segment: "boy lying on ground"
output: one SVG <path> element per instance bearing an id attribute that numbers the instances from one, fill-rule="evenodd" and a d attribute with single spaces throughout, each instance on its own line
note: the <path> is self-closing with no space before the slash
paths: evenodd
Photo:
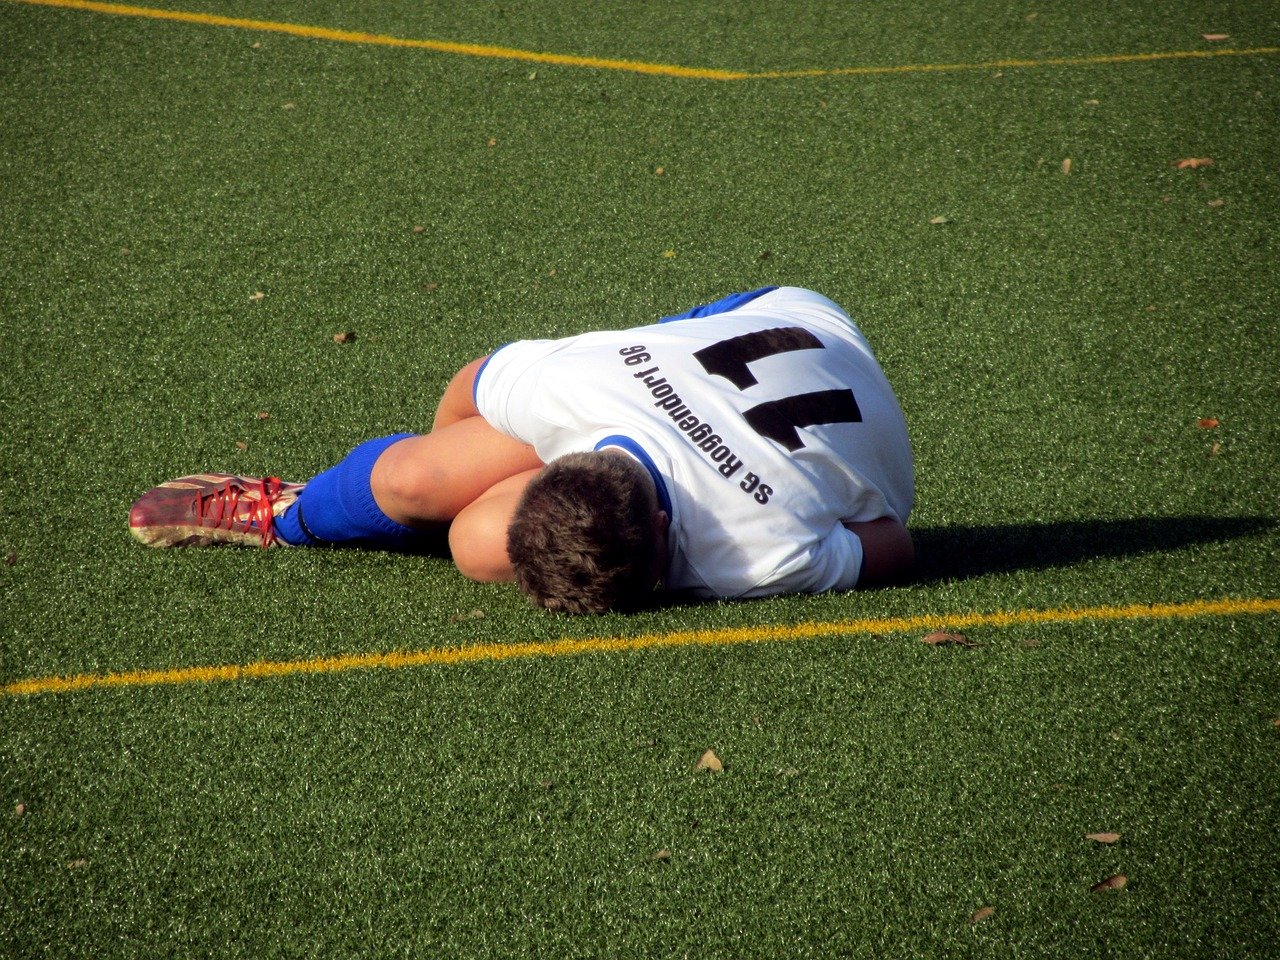
<path id="1" fill-rule="evenodd" d="M 430 434 L 398 434 L 364 442 L 336 466 L 303 483 L 206 473 L 172 480 L 145 493 L 130 509 L 130 529 L 139 540 L 152 546 L 200 546 L 230 543 L 276 546 L 348 545 L 399 550 L 423 549 L 446 528 L 452 558 L 463 575 L 482 581 L 515 581 L 539 606 L 576 613 L 634 609 L 645 604 L 656 585 L 704 598 L 733 598 L 846 589 L 889 581 L 911 565 L 915 552 L 905 525 L 915 495 L 912 457 L 902 410 L 863 335 L 838 305 L 816 293 L 791 286 L 735 294 L 645 327 L 511 343 L 459 370 L 444 392 Z"/>

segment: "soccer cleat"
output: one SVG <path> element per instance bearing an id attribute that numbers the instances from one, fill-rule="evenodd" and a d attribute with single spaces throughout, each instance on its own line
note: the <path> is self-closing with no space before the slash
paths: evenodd
<path id="1" fill-rule="evenodd" d="M 189 547 L 222 545 L 226 544 L 267 547 L 285 543 L 276 538 L 273 521 L 295 502 L 305 485 L 285 482 L 275 477 L 260 478 L 221 474 L 199 474 L 171 480 L 146 492 L 130 508 L 129 525 L 132 535 L 144 544 L 157 547 Z"/>

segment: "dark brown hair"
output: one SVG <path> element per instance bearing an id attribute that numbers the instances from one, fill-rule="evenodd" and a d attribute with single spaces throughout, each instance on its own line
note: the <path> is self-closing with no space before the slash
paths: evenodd
<path id="1" fill-rule="evenodd" d="M 509 528 L 507 548 L 519 587 L 540 607 L 571 613 L 595 613 L 636 608 L 652 590 L 651 574 L 655 559 L 655 497 L 644 467 L 624 454 L 605 451 L 570 454 L 552 461 L 528 484 Z"/>

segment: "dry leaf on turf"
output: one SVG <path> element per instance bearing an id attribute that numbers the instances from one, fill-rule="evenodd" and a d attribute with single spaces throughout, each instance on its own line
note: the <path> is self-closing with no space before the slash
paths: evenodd
<path id="1" fill-rule="evenodd" d="M 1062 173 L 1066 175 L 1070 174 L 1072 167 L 1072 160 L 1069 158 L 1065 158 L 1062 162 L 1061 167 Z"/>
<path id="2" fill-rule="evenodd" d="M 1198 169 L 1204 167 L 1212 166 L 1214 162 L 1212 158 L 1207 157 L 1199 158 L 1192 157 L 1181 159 L 1175 162 L 1175 166 L 1177 170 L 1192 169 Z"/>
<path id="3" fill-rule="evenodd" d="M 672 855 L 670 850 L 666 848 L 662 848 L 650 855 L 649 860 L 652 862 L 670 862 Z"/>
<path id="4" fill-rule="evenodd" d="M 953 644 L 969 648 L 977 645 L 969 640 L 964 634 L 939 630 L 930 633 L 922 637 L 922 642 L 934 646 Z"/>
<path id="5" fill-rule="evenodd" d="M 973 913 L 969 919 L 969 924 L 976 924 L 990 918 L 995 913 L 995 909 L 990 906 L 984 906 Z"/>
<path id="6" fill-rule="evenodd" d="M 695 771 L 699 771 L 706 770 L 715 773 L 719 773 L 723 772 L 723 764 L 713 750 L 707 749 L 702 755 L 694 767 Z"/>
<path id="7" fill-rule="evenodd" d="M 943 215 L 933 217 L 928 221 L 932 225 L 944 225 L 951 222 L 951 218 Z"/>
<path id="8" fill-rule="evenodd" d="M 1211 208 L 1219 208 L 1225 205 L 1225 200 L 1221 198 L 1218 198 L 1207 202 L 1207 205 Z"/>
<path id="9" fill-rule="evenodd" d="M 1210 430 L 1218 427 L 1220 422 L 1217 418 L 1203 418 L 1197 421 L 1197 427 L 1204 430 Z"/>
<path id="10" fill-rule="evenodd" d="M 247 443 L 243 441 L 236 441 L 235 444 L 236 447 L 239 451 L 244 452 L 248 450 L 249 448 Z"/>
<path id="11" fill-rule="evenodd" d="M 345 344 L 353 342 L 356 338 L 356 333 L 348 331 L 334 334 L 333 337 L 334 342 L 341 344 Z"/>
<path id="12" fill-rule="evenodd" d="M 26 811 L 26 804 L 19 802 L 15 805 L 14 814 L 17 817 L 21 817 L 25 815 Z"/>
<path id="13" fill-rule="evenodd" d="M 1225 40 L 1229 38 L 1229 35 L 1224 33 L 1206 33 L 1202 35 L 1203 39 L 1210 42 L 1215 42 Z"/>
<path id="14" fill-rule="evenodd" d="M 1090 888 L 1091 892 L 1097 892 L 1123 889 L 1127 884 L 1127 877 L 1122 874 L 1117 874 L 1109 877 L 1095 884 Z"/>
<path id="15" fill-rule="evenodd" d="M 425 226 L 421 225 L 416 225 L 412 228 L 414 234 L 421 234 L 425 232 Z"/>
<path id="16" fill-rule="evenodd" d="M 71 869 L 77 869 L 85 867 L 88 865 L 87 859 L 81 858 L 66 861 L 66 866 Z"/>
<path id="17" fill-rule="evenodd" d="M 1098 832 L 1096 833 L 1085 834 L 1085 838 L 1103 844 L 1112 844 L 1118 842 L 1122 836 L 1118 833 L 1112 832 Z"/>
<path id="18" fill-rule="evenodd" d="M 249 296 L 249 301 L 254 303 L 261 302 L 265 297 L 265 293 L 261 291 L 257 291 Z"/>

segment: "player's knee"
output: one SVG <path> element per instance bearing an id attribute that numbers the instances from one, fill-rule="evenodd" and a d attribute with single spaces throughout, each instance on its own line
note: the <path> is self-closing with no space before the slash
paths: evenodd
<path id="1" fill-rule="evenodd" d="M 395 504 L 398 513 L 417 520 L 434 520 L 441 519 L 436 516 L 430 485 L 419 478 L 408 474 L 396 474 L 383 485 L 379 494 Z"/>
<path id="2" fill-rule="evenodd" d="M 407 450 L 392 447 L 385 453 L 376 466 L 371 480 L 375 496 L 379 504 L 388 515 L 403 522 L 442 522 L 451 518 L 444 512 L 438 493 L 441 487 L 440 477 L 434 475 L 429 463 L 408 454 Z"/>

